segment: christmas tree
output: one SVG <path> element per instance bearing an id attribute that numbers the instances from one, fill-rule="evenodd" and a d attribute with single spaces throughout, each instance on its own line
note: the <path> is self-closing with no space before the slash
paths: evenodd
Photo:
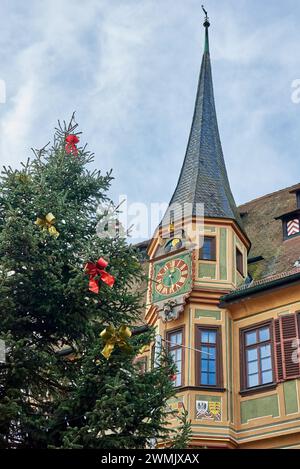
<path id="1" fill-rule="evenodd" d="M 141 334 L 134 326 L 140 318 L 143 310 L 141 295 L 136 287 L 141 282 L 143 274 L 137 252 L 118 231 L 112 236 L 106 236 L 107 224 L 100 223 L 102 215 L 97 214 L 97 207 L 104 202 L 112 205 L 107 194 L 113 175 L 87 170 L 88 165 L 93 162 L 93 155 L 80 142 L 81 136 L 72 117 L 71 123 L 57 126 L 52 146 L 34 152 L 34 158 L 19 169 L 4 168 L 0 185 L 0 336 L 6 346 L 6 361 L 0 365 L 0 448 L 144 448 L 151 438 L 171 439 L 166 401 L 176 393 L 170 377 L 175 370 L 167 355 L 162 354 L 160 362 L 144 373 L 135 356 L 153 340 L 153 330 L 141 327 Z M 170 443 L 176 445 L 188 427 L 183 424 L 181 434 Z"/>

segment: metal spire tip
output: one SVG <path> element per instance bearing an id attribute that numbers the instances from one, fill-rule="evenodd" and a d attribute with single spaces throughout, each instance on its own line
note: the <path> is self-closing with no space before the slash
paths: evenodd
<path id="1" fill-rule="evenodd" d="M 205 15 L 205 19 L 203 25 L 203 26 L 207 28 L 211 25 L 210 24 L 207 11 L 206 10 L 202 4 L 202 9 Z"/>

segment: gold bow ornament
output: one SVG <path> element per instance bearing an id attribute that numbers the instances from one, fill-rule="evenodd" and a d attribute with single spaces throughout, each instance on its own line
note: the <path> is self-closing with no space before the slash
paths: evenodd
<path id="1" fill-rule="evenodd" d="M 59 232 L 57 230 L 54 225 L 56 219 L 54 215 L 50 212 L 44 217 L 38 217 L 35 222 L 36 225 L 40 227 L 44 231 L 48 231 L 50 235 L 56 238 L 59 236 Z"/>
<path id="2" fill-rule="evenodd" d="M 104 340 L 105 344 L 104 348 L 102 349 L 101 354 L 108 360 L 110 357 L 116 345 L 122 350 L 128 352 L 132 350 L 131 344 L 128 344 L 128 339 L 131 337 L 132 333 L 128 327 L 122 324 L 117 330 L 114 326 L 110 325 L 100 333 L 100 337 Z"/>

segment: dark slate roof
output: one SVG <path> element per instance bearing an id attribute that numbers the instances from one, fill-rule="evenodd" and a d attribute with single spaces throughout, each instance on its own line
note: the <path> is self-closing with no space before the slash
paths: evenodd
<path id="1" fill-rule="evenodd" d="M 169 205 L 176 204 L 193 203 L 193 215 L 197 215 L 196 208 L 196 203 L 204 203 L 204 213 L 205 217 L 211 217 L 235 219 L 242 228 L 242 223 L 231 191 L 224 160 L 218 127 L 215 107 L 209 47 L 208 34 L 208 26 L 206 26 L 205 39 L 205 45 L 201 68 L 194 113 L 186 154 L 176 188 Z"/>
<path id="2" fill-rule="evenodd" d="M 300 258 L 300 236 L 293 237 L 284 241 L 283 236 L 282 220 L 278 218 L 285 214 L 295 211 L 297 207 L 297 202 L 296 195 L 293 191 L 300 188 L 299 183 L 293 186 L 283 189 L 248 202 L 240 206 L 239 210 L 242 216 L 244 226 L 252 245 L 248 257 L 250 261 L 249 266 L 249 272 L 254 280 L 266 279 L 271 276 L 292 270 L 295 266 L 295 264 Z M 255 260 L 256 257 L 258 260 L 252 263 L 251 259 Z M 259 260 L 261 256 L 263 259 Z"/>

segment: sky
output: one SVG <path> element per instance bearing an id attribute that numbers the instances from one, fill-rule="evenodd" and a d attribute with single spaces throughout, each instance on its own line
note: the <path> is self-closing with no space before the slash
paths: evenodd
<path id="1" fill-rule="evenodd" d="M 81 143 L 88 142 L 89 149 L 95 153 L 95 166 L 104 172 L 112 168 L 115 179 L 109 195 L 117 202 L 120 194 L 127 196 L 130 202 L 168 202 L 173 193 L 184 157 L 191 123 L 204 42 L 203 14 L 200 0 L 51 0 L 36 1 L 1 0 L 0 39 L 0 163 L 16 167 L 31 154 L 31 148 L 42 148 L 52 137 L 58 119 L 68 121 L 74 110 L 82 134 Z M 300 76 L 300 4 L 299 0 L 266 0 L 205 0 L 211 23 L 209 32 L 215 96 L 219 127 L 227 169 L 233 193 L 238 204 L 300 182 L 300 99 L 291 99 Z"/>

